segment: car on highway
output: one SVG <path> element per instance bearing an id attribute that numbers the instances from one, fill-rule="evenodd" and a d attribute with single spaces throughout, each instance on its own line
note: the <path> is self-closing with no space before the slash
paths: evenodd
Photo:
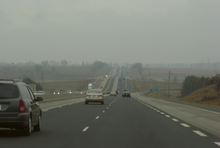
<path id="1" fill-rule="evenodd" d="M 72 91 L 70 90 L 66 90 L 61 93 L 63 94 L 72 94 Z"/>
<path id="2" fill-rule="evenodd" d="M 111 91 L 110 94 L 110 96 L 116 96 L 117 95 L 116 91 Z"/>
<path id="3" fill-rule="evenodd" d="M 55 94 L 60 94 L 61 93 L 60 90 L 56 90 L 52 93 Z"/>
<path id="4" fill-rule="evenodd" d="M 118 90 L 114 92 L 116 92 L 116 94 L 120 94 L 120 91 Z"/>
<path id="5" fill-rule="evenodd" d="M 104 96 L 101 89 L 89 89 L 86 94 L 85 99 L 85 104 L 88 104 L 90 102 L 101 102 L 99 103 L 104 104 Z"/>
<path id="6" fill-rule="evenodd" d="M 45 95 L 45 92 L 41 90 L 42 91 L 33 91 L 34 95 Z"/>
<path id="7" fill-rule="evenodd" d="M 122 92 L 122 97 L 131 97 L 130 92 L 127 90 L 126 90 Z"/>
<path id="8" fill-rule="evenodd" d="M 24 83 L 17 80 L 11 79 L 0 79 L 0 128 L 9 128 L 18 130 L 22 130 L 24 134 L 24 135 L 30 136 L 32 131 L 32 126 L 36 132 L 41 130 L 41 128 L 42 110 L 38 104 L 38 101 L 43 101 L 43 97 L 39 97 L 35 98 L 35 96 L 30 88 Z"/>

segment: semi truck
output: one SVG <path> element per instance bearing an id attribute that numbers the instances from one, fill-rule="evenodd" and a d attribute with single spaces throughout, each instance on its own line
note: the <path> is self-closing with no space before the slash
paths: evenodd
<path id="1" fill-rule="evenodd" d="M 92 83 L 89 83 L 88 85 L 88 89 L 92 89 Z"/>

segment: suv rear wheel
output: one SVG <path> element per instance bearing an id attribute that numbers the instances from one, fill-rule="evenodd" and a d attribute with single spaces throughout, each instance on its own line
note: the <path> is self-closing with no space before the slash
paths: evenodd
<path id="1" fill-rule="evenodd" d="M 41 119 L 41 115 L 40 115 L 38 120 L 38 124 L 35 126 L 34 127 L 34 131 L 40 131 L 41 129 L 41 124 L 42 126 L 41 121 L 42 123 Z"/>
<path id="2" fill-rule="evenodd" d="M 31 134 L 32 127 L 31 122 L 31 118 L 29 118 L 28 121 L 28 125 L 24 127 L 23 131 L 25 136 L 30 136 Z"/>

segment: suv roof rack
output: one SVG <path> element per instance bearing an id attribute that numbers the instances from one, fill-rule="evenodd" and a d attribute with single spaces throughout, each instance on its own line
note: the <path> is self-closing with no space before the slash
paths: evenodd
<path id="1" fill-rule="evenodd" d="M 18 79 L 0 79 L 0 81 L 11 81 L 15 83 L 18 82 L 22 82 Z"/>

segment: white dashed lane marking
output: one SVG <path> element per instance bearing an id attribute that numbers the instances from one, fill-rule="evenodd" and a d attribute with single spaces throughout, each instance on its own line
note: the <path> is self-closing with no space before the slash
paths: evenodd
<path id="1" fill-rule="evenodd" d="M 220 146 L 220 142 L 213 142 L 217 145 Z"/>
<path id="2" fill-rule="evenodd" d="M 168 115 L 164 115 L 169 118 L 171 116 Z"/>
<path id="3" fill-rule="evenodd" d="M 162 111 L 161 114 L 164 114 Z"/>
<path id="4" fill-rule="evenodd" d="M 95 118 L 98 119 L 100 117 L 98 116 Z"/>
<path id="5" fill-rule="evenodd" d="M 84 133 L 87 129 L 88 130 L 89 127 L 85 127 L 83 130 Z"/>
<path id="6" fill-rule="evenodd" d="M 105 112 L 104 110 L 103 113 Z"/>
<path id="7" fill-rule="evenodd" d="M 176 122 L 180 121 L 174 118 L 172 120 Z"/>
<path id="8" fill-rule="evenodd" d="M 195 129 L 193 132 L 203 137 L 207 137 L 208 136 L 203 133 L 199 131 L 195 131 Z"/>
<path id="9" fill-rule="evenodd" d="M 181 123 L 182 126 L 186 127 L 190 127 L 190 126 L 184 123 Z"/>

